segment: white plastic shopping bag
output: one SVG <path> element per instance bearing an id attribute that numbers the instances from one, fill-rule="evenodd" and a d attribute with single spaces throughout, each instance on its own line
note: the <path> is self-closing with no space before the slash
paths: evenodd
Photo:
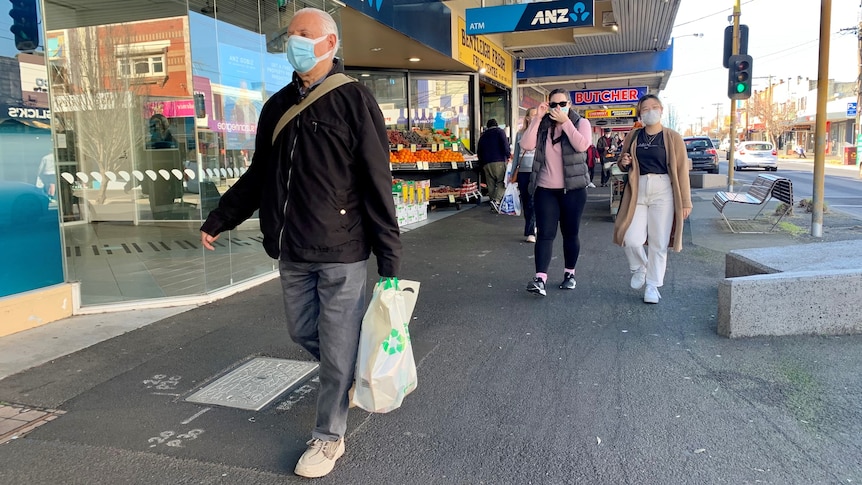
<path id="1" fill-rule="evenodd" d="M 406 395 L 413 391 L 417 385 L 417 374 L 408 327 L 417 298 L 420 284 L 416 282 L 391 278 L 382 280 L 375 286 L 371 301 L 362 322 L 356 370 L 356 382 L 352 403 L 369 412 L 385 413 L 398 408 Z"/>
<path id="2" fill-rule="evenodd" d="M 502 214 L 509 215 L 520 216 L 521 212 L 521 205 L 518 187 L 516 183 L 507 182 L 505 192 L 500 204 L 500 208 L 499 212 Z"/>

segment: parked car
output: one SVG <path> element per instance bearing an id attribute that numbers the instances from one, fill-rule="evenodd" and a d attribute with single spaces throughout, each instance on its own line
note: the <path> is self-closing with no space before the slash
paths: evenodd
<path id="1" fill-rule="evenodd" d="M 720 150 L 720 146 L 721 142 L 719 139 L 715 138 L 714 138 L 712 139 L 711 140 L 713 145 L 716 149 Z"/>
<path id="2" fill-rule="evenodd" d="M 688 157 L 691 161 L 691 171 L 705 171 L 709 173 L 717 174 L 719 171 L 717 151 L 711 139 L 707 137 L 684 137 L 684 141 L 686 146 Z"/>
<path id="3" fill-rule="evenodd" d="M 726 139 L 722 140 L 719 146 L 719 150 L 726 151 L 730 149 L 730 139 L 728 138 L 724 138 Z"/>
<path id="4" fill-rule="evenodd" d="M 747 141 L 739 144 L 734 153 L 734 169 L 738 171 L 750 168 L 761 168 L 767 171 L 777 171 L 777 152 L 774 146 L 771 142 L 761 141 Z"/>

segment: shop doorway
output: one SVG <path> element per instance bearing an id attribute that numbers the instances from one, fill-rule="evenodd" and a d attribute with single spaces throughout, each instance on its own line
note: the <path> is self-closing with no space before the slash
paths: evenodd
<path id="1" fill-rule="evenodd" d="M 487 125 L 487 121 L 491 119 L 495 119 L 500 127 L 505 130 L 510 140 L 512 139 L 513 133 L 510 120 L 511 110 L 511 98 L 510 91 L 502 89 L 492 85 L 481 83 L 481 122 L 480 131 Z"/>

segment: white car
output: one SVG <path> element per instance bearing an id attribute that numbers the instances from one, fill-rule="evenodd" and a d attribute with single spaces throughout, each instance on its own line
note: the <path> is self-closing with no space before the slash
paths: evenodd
<path id="1" fill-rule="evenodd" d="M 777 152 L 774 146 L 771 142 L 759 141 L 747 141 L 740 144 L 736 149 L 734 153 L 734 169 L 738 171 L 750 168 L 761 168 L 767 171 L 777 171 Z"/>

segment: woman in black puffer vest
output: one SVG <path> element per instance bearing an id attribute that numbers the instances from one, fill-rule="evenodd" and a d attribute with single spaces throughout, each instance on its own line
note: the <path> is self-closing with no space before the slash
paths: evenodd
<path id="1" fill-rule="evenodd" d="M 589 122 L 570 109 L 570 101 L 567 91 L 558 89 L 551 92 L 548 102 L 539 106 L 537 115 L 521 139 L 521 147 L 526 150 L 536 149 L 529 191 L 533 196 L 538 235 L 535 250 L 536 275 L 527 287 L 528 291 L 542 296 L 546 295 L 547 272 L 551 261 L 553 244 L 558 225 L 563 235 L 565 269 L 560 289 L 575 289 L 575 270 L 580 248 L 578 235 L 581 217 L 587 200 L 586 188 L 590 181 L 586 152 L 592 141 L 591 128 Z"/>

